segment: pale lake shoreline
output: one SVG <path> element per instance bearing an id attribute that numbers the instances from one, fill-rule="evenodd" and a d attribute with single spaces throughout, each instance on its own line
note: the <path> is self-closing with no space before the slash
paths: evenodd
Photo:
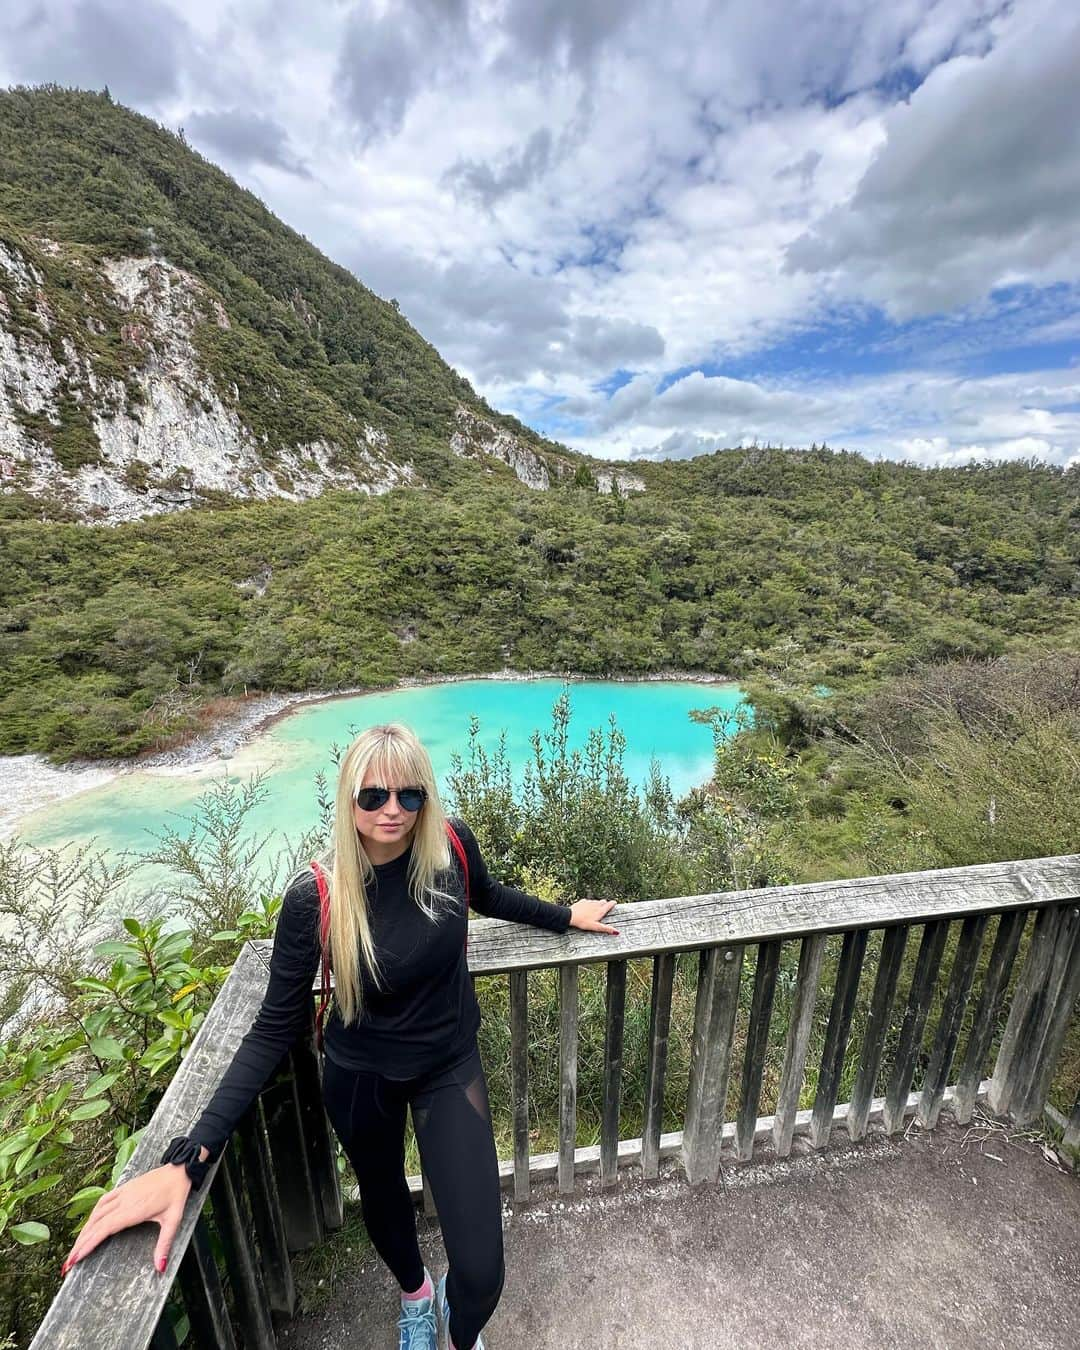
<path id="1" fill-rule="evenodd" d="M 254 696 L 208 731 L 178 748 L 126 759 L 78 760 L 55 766 L 43 755 L 0 756 L 0 842 L 14 836 L 21 820 L 61 799 L 78 795 L 132 772 L 166 775 L 180 774 L 219 760 L 224 762 L 283 718 L 305 706 L 364 695 L 426 686 L 482 680 L 522 682 L 557 679 L 571 684 L 584 682 L 633 683 L 680 682 L 722 686 L 736 685 L 738 681 L 723 675 L 672 670 L 639 675 L 600 676 L 556 671 L 502 671 L 406 678 L 386 686 L 360 686 L 328 692 L 316 691 Z"/>

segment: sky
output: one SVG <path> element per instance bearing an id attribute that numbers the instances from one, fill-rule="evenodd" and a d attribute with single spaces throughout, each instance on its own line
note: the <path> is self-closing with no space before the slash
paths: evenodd
<path id="1" fill-rule="evenodd" d="M 100 89 L 172 128 L 403 313 L 493 405 L 581 451 L 613 459 L 684 457 L 738 444 L 827 445 L 931 465 L 1032 457 L 1063 466 L 1080 461 L 1080 11 L 1073 0 L 432 0 L 6 0 L 0 20 L 0 84 L 51 82 Z"/>

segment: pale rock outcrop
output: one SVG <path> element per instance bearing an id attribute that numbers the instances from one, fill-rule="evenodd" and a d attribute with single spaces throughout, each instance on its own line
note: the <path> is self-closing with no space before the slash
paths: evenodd
<path id="1" fill-rule="evenodd" d="M 87 291 L 77 327 L 96 339 L 114 330 L 130 357 L 125 381 L 100 371 L 92 341 L 77 343 L 64 328 L 63 292 L 51 311 L 43 269 L 21 251 L 0 241 L 0 277 L 12 301 L 0 290 L 0 492 L 19 490 L 64 501 L 83 519 L 111 523 L 182 509 L 218 492 L 238 499 L 309 499 L 333 487 L 373 494 L 420 481 L 412 465 L 395 460 L 386 433 L 376 426 L 354 422 L 352 443 L 315 442 L 273 449 L 244 422 L 237 385 L 215 380 L 196 347 L 196 326 L 209 323 L 228 330 L 231 321 L 219 298 L 197 278 L 157 256 L 114 258 L 99 266 L 74 254 L 68 261 L 85 272 Z M 451 452 L 464 458 L 501 461 L 527 486 L 541 491 L 574 473 L 578 460 L 548 448 L 541 454 L 518 435 L 460 404 L 448 439 Z M 600 491 L 642 491 L 645 483 L 620 469 L 594 470 Z M 61 253 L 59 243 L 35 239 L 38 260 Z M 290 303 L 310 323 L 316 318 L 299 291 Z M 49 444 L 65 434 L 63 463 Z M 63 418 L 78 422 L 74 441 Z M 89 462 L 76 462 L 85 447 Z"/>
<path id="2" fill-rule="evenodd" d="M 374 494 L 416 480 L 412 467 L 391 461 L 386 435 L 376 427 L 357 425 L 357 442 L 343 462 L 342 448 L 322 440 L 269 453 L 224 398 L 236 399 L 235 387 L 221 391 L 202 367 L 191 338 L 194 325 L 207 319 L 227 328 L 230 320 L 220 302 L 189 274 L 158 258 L 111 259 L 103 267 L 116 302 L 122 340 L 138 348 L 143 357 L 135 375 L 140 397 L 133 400 L 121 380 L 102 381 L 68 338 L 63 341 L 59 360 L 44 337 L 13 333 L 0 306 L 0 490 L 19 485 L 35 495 L 49 492 L 67 500 L 81 512 L 111 522 L 179 509 L 211 490 L 239 498 L 299 500 L 316 496 L 331 486 Z M 58 425 L 60 400 L 66 390 L 92 395 L 91 419 L 100 447 L 99 461 L 67 473 L 49 450 L 20 423 L 19 413 L 43 416 Z M 20 296 L 33 290 L 44 304 L 41 274 L 25 259 L 0 244 L 0 265 L 13 279 Z"/>
<path id="3" fill-rule="evenodd" d="M 464 458 L 486 455 L 507 464 L 522 482 L 534 489 L 548 489 L 551 484 L 551 469 L 548 462 L 508 430 L 500 428 L 460 404 L 455 413 L 456 430 L 451 434 L 450 447 L 453 453 Z M 559 464 L 566 471 L 572 471 L 569 465 Z"/>
<path id="4" fill-rule="evenodd" d="M 613 484 L 617 485 L 619 492 L 624 495 L 631 492 L 642 492 L 646 490 L 646 485 L 640 477 L 626 471 L 614 469 L 596 469 L 595 474 L 598 491 L 603 494 L 612 494 Z"/>

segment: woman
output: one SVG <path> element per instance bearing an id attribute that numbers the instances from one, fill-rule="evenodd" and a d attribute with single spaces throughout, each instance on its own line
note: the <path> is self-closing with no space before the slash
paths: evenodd
<path id="1" fill-rule="evenodd" d="M 504 1283 L 499 1178 L 485 1082 L 476 1042 L 480 1014 L 465 960 L 466 879 L 439 799 L 429 756 L 414 734 L 399 723 L 368 729 L 353 742 L 341 762 L 336 796 L 329 908 L 329 952 L 335 975 L 335 1003 L 326 1028 L 323 1088 L 327 1112 L 357 1176 L 365 1223 L 373 1243 L 401 1286 L 400 1350 L 434 1350 L 438 1339 L 451 1350 L 484 1349 L 480 1333 L 497 1304 Z M 161 1225 L 153 1261 L 162 1273 L 191 1187 L 201 1185 L 207 1169 L 290 1045 L 309 1023 L 313 981 L 321 956 L 319 892 L 314 872 L 305 868 L 286 889 L 276 933 L 267 989 L 261 1008 L 211 1101 L 188 1135 L 172 1141 L 160 1166 L 101 1197 L 65 1261 L 64 1274 L 111 1233 L 147 1220 Z M 478 912 L 563 933 L 570 927 L 615 935 L 617 930 L 602 922 L 614 902 L 581 900 L 567 909 L 492 881 L 470 830 L 453 823 L 467 866 L 468 901 Z M 436 1289 L 419 1253 L 414 1208 L 403 1169 L 406 1107 L 410 1105 L 421 1158 L 440 1220 L 450 1268 Z"/>

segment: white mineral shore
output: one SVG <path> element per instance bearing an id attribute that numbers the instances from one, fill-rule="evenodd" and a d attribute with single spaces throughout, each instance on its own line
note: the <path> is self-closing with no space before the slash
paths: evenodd
<path id="1" fill-rule="evenodd" d="M 123 775 L 136 772 L 169 777 L 195 772 L 217 761 L 229 759 L 242 747 L 249 744 L 282 716 L 305 704 L 435 684 L 476 680 L 521 681 L 561 678 L 570 682 L 599 678 L 558 671 L 522 671 L 505 670 L 475 674 L 408 678 L 379 689 L 361 686 L 329 692 L 271 694 L 250 698 L 208 732 L 175 749 L 129 759 L 78 761 L 62 766 L 53 765 L 40 755 L 0 756 L 0 842 L 16 834 L 20 823 L 32 814 L 55 803 L 99 787 Z M 610 682 L 651 682 L 674 681 L 727 685 L 735 683 L 729 677 L 697 672 L 665 671 L 639 675 L 606 677 Z"/>

